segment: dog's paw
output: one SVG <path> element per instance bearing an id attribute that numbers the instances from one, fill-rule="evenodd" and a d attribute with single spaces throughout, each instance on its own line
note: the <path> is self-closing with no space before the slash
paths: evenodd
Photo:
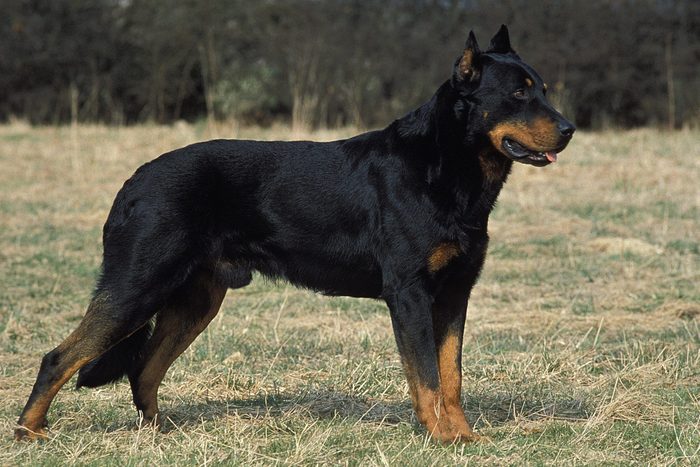
<path id="1" fill-rule="evenodd" d="M 21 427 L 16 428 L 14 433 L 14 437 L 16 441 L 29 441 L 44 440 L 48 438 L 47 431 L 44 427 L 42 427 L 32 430 L 23 426 L 19 426 Z"/>

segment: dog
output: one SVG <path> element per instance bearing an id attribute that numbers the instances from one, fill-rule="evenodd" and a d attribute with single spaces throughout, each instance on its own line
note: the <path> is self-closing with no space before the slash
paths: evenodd
<path id="1" fill-rule="evenodd" d="M 195 144 L 165 154 L 139 168 L 118 192 L 103 230 L 104 255 L 100 277 L 82 322 L 61 344 L 43 357 L 36 382 L 15 430 L 16 440 L 46 437 L 47 411 L 58 390 L 78 371 L 77 386 L 96 387 L 128 376 L 136 408 L 147 422 L 158 424 L 157 390 L 169 367 L 216 315 L 228 289 L 242 288 L 251 282 L 253 272 L 326 294 L 383 299 L 389 308 L 393 330 L 417 419 L 435 440 L 446 443 L 477 440 L 461 406 L 462 341 L 469 296 L 483 266 L 488 244 L 487 219 L 515 161 L 540 167 L 552 164 L 569 142 L 576 128 L 546 101 L 546 83 L 512 48 L 505 24 L 492 39 L 488 50 L 482 53 L 472 31 L 449 77 L 428 102 L 381 130 L 334 142 L 272 142 L 216 140 Z"/>

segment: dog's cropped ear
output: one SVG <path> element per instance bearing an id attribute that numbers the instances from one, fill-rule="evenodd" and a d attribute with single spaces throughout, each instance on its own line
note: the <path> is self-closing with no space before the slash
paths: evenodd
<path id="1" fill-rule="evenodd" d="M 491 40 L 490 45 L 488 52 L 501 53 L 499 54 L 516 53 L 511 47 L 508 30 L 505 24 L 502 24 L 498 32 L 494 36 Z"/>
<path id="2" fill-rule="evenodd" d="M 475 80 L 478 76 L 478 58 L 481 52 L 478 46 L 476 38 L 472 30 L 471 32 L 470 30 L 468 38 L 465 44 L 465 48 L 462 55 L 455 63 L 453 74 L 453 81 L 462 82 Z"/>

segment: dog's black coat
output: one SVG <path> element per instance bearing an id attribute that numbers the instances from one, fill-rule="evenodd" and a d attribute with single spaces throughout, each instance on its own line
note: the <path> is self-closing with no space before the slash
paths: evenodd
<path id="1" fill-rule="evenodd" d="M 166 360 L 157 371 L 147 369 L 153 348 L 146 350 L 154 332 L 167 342 L 166 332 L 193 338 L 212 317 L 203 317 L 217 307 L 214 290 L 247 286 L 254 271 L 327 294 L 385 299 L 390 309 L 395 334 L 419 419 L 440 440 L 472 437 L 465 419 L 457 413 L 461 375 L 461 342 L 468 297 L 482 267 L 488 243 L 488 216 L 515 160 L 544 166 L 544 157 L 565 147 L 574 128 L 545 101 L 542 79 L 511 50 L 504 27 L 493 39 L 490 51 L 481 54 L 472 35 L 449 80 L 444 83 L 429 102 L 383 129 L 335 142 L 269 142 L 218 140 L 193 145 L 165 154 L 138 169 L 119 191 L 104 228 L 104 259 L 102 272 L 84 328 L 70 345 L 97 349 L 90 352 L 60 347 L 48 354 L 20 424 L 35 430 L 39 422 L 26 415 L 35 401 L 75 366 L 66 362 L 83 356 L 91 361 L 81 369 L 78 386 L 98 386 L 128 373 L 137 407 L 154 418 L 152 387 L 143 397 L 145 380 L 168 369 Z M 165 318 L 178 309 L 175 322 L 153 332 L 151 320 Z M 445 405 L 443 416 L 431 414 L 428 399 Z"/>

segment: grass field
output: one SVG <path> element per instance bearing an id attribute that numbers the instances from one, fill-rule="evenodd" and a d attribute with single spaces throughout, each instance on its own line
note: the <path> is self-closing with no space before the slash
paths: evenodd
<path id="1" fill-rule="evenodd" d="M 306 464 L 421 465 L 478 464 L 500 465 L 537 464 L 700 464 L 700 163 L 697 131 L 667 133 L 650 130 L 578 134 L 556 164 L 545 169 L 516 166 L 492 216 L 490 255 L 471 301 L 464 348 L 464 407 L 477 430 L 492 442 L 442 447 L 428 442 L 413 416 L 385 305 L 371 300 L 328 298 L 257 278 L 250 287 L 228 293 L 221 313 L 171 369 L 159 392 L 165 433 L 134 429 L 137 419 L 127 382 L 92 390 L 74 391 L 70 382 L 58 396 L 49 413 L 50 440 L 40 443 L 12 442 L 16 419 L 30 391 L 42 355 L 60 342 L 80 322 L 100 263 L 102 226 L 116 191 L 138 165 L 167 150 L 213 136 L 205 126 L 36 128 L 15 124 L 0 128 L 0 401 L 0 465 L 43 465 L 73 463 L 101 465 Z M 217 129 L 227 137 L 289 138 L 288 130 Z M 325 140 L 350 134 L 327 132 L 312 137 Z"/>

